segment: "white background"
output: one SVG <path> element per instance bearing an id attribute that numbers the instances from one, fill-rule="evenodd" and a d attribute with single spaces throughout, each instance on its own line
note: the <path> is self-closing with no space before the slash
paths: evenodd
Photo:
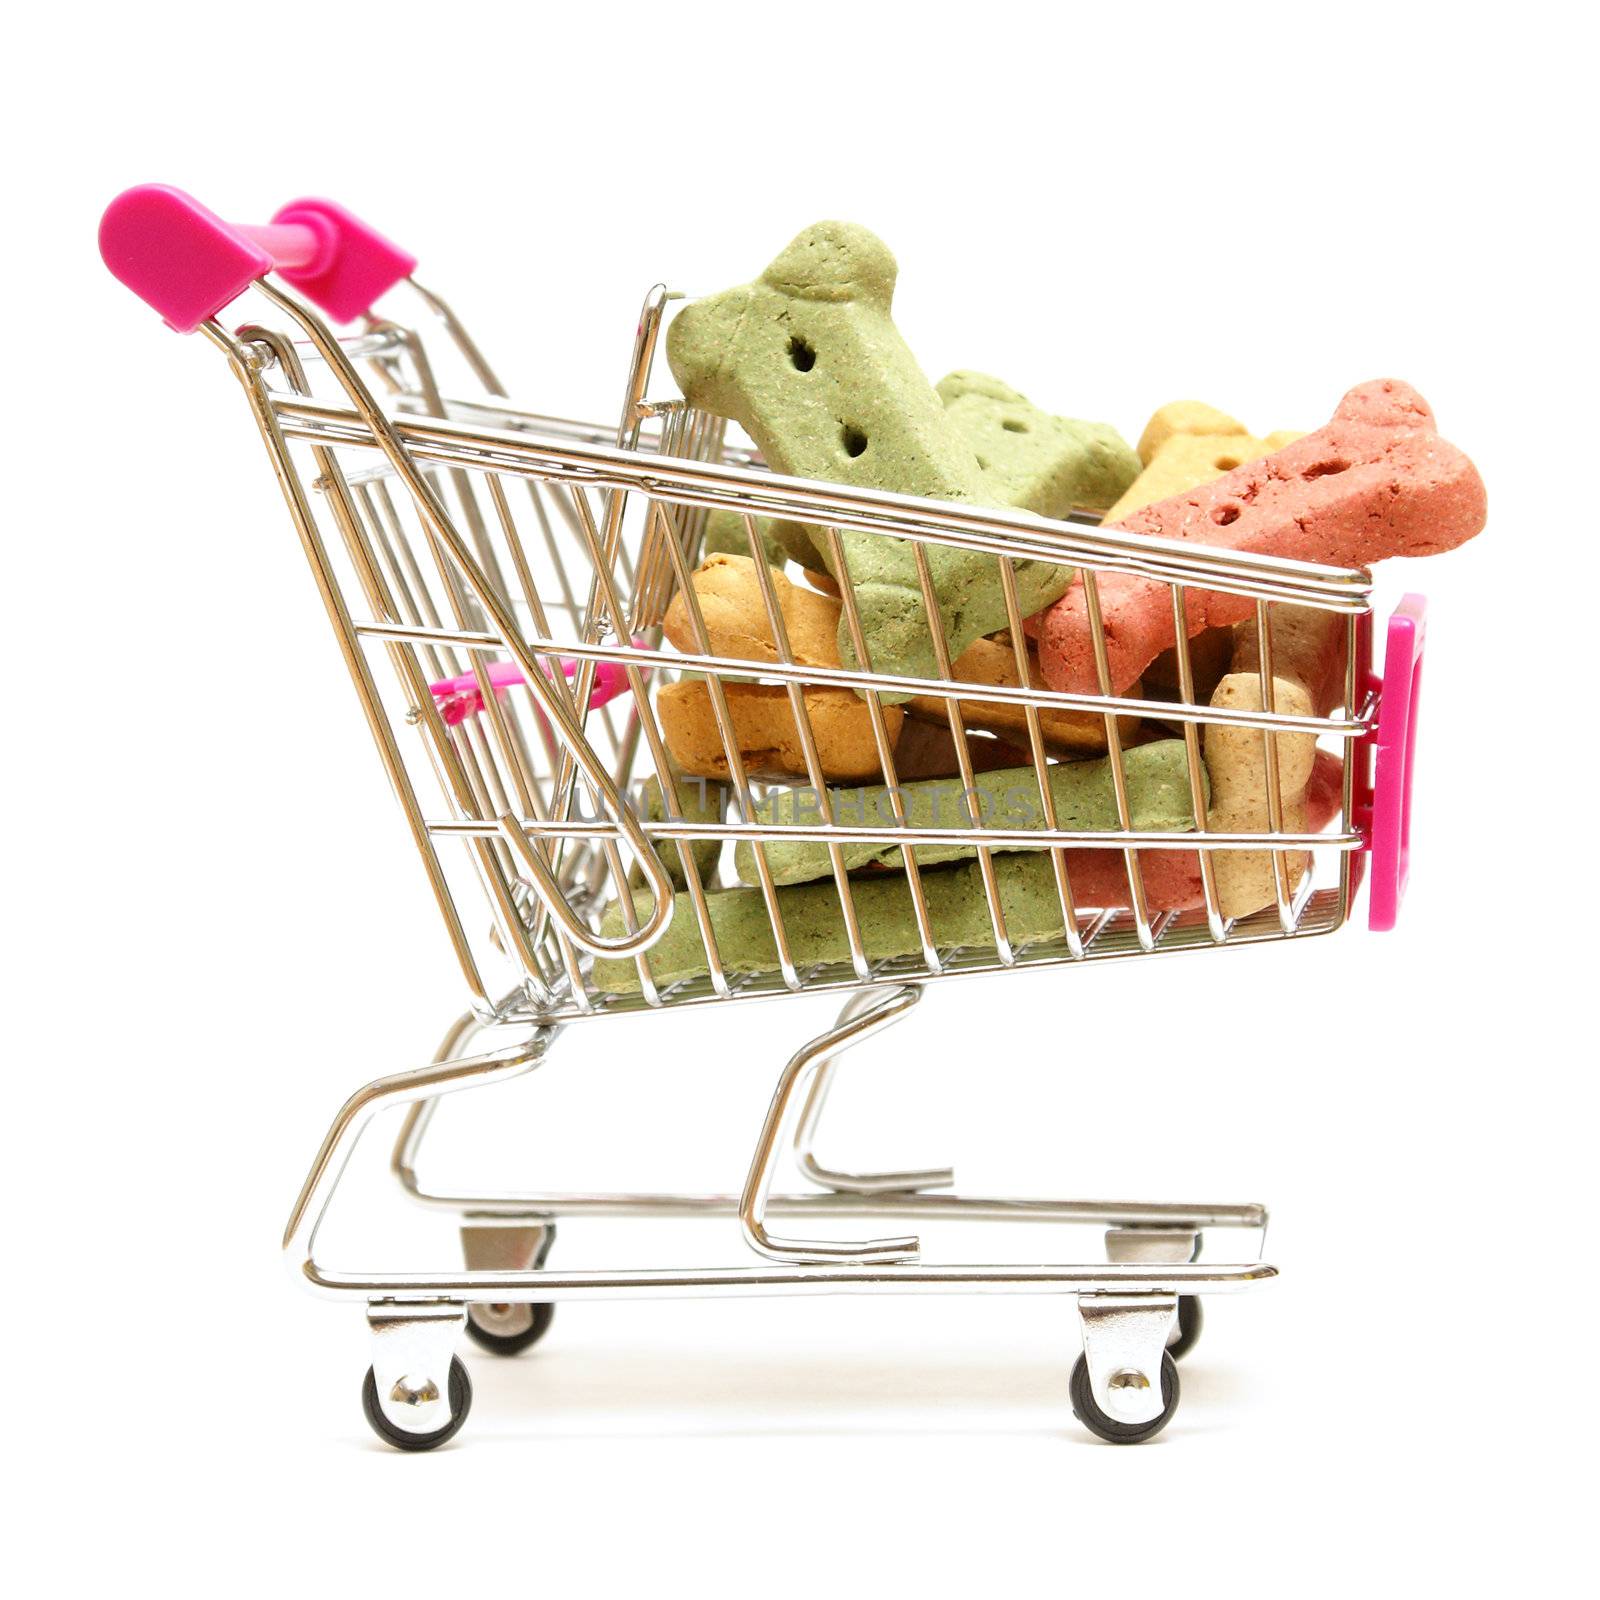
<path id="1" fill-rule="evenodd" d="M 1592 845 L 1594 630 L 1593 36 L 1579 8 L 732 6 L 419 8 L 147 6 L 14 19 L 4 118 L 12 215 L 6 356 L 9 1002 L 7 1457 L 17 1473 L 8 1561 L 31 1593 L 146 1579 L 177 1595 L 446 1581 L 554 1596 L 738 1592 L 1034 1596 L 1111 1580 L 1125 1593 L 1548 1592 L 1578 1555 L 1579 1457 L 1593 1433 Z M 299 1294 L 274 1251 L 291 1196 L 336 1104 L 361 1081 L 424 1060 L 459 1003 L 440 936 L 237 389 L 213 349 L 174 337 L 100 269 L 93 229 L 118 189 L 170 181 L 243 221 L 308 191 L 341 198 L 413 247 L 534 410 L 613 416 L 638 299 L 657 278 L 696 293 L 750 278 L 805 223 L 835 215 L 871 225 L 901 260 L 897 319 L 931 376 L 960 365 L 998 372 L 1052 411 L 1114 421 L 1133 440 L 1156 404 L 1195 395 L 1268 429 L 1318 426 L 1353 382 L 1393 374 L 1417 384 L 1490 485 L 1491 527 L 1460 553 L 1380 572 L 1386 600 L 1419 586 L 1434 600 L 1412 890 L 1400 931 L 1213 958 L 936 987 L 840 1088 L 831 1151 L 843 1162 L 951 1160 L 972 1189 L 1270 1201 L 1279 1284 L 1212 1303 L 1173 1426 L 1142 1450 L 1100 1447 L 1069 1416 L 1072 1306 L 1046 1297 L 566 1306 L 541 1350 L 512 1364 L 471 1356 L 478 1404 L 454 1448 L 414 1459 L 378 1447 L 358 1412 L 362 1316 Z M 779 1061 L 832 1013 L 814 1000 L 574 1030 L 541 1076 L 441 1114 L 440 1173 L 517 1184 L 735 1186 Z M 450 1228 L 404 1209 L 382 1173 L 384 1125 L 358 1162 L 350 1237 L 388 1261 L 450 1259 Z M 563 1259 L 710 1259 L 734 1240 L 613 1225 L 563 1234 Z"/>

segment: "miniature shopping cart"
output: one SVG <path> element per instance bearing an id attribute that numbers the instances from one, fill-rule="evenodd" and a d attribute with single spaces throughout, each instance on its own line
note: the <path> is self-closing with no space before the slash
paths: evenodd
<path id="1" fill-rule="evenodd" d="M 1069 1386 L 1074 1412 L 1100 1437 L 1129 1443 L 1155 1435 L 1178 1405 L 1177 1361 L 1198 1334 L 1200 1295 L 1245 1289 L 1275 1275 L 1260 1259 L 1263 1206 L 990 1198 L 955 1193 L 949 1170 L 843 1173 L 814 1153 L 822 1105 L 842 1053 L 907 1015 L 927 986 L 943 979 L 1310 938 L 1343 927 L 1366 876 L 1374 926 L 1392 924 L 1407 867 L 1410 749 L 1422 631 L 1421 602 L 1409 599 L 1389 625 L 1384 678 L 1375 677 L 1369 575 L 1101 530 L 1091 517 L 1062 521 L 780 477 L 681 397 L 652 397 L 653 355 L 676 296 L 653 289 L 635 331 L 617 427 L 582 424 L 513 408 L 487 360 L 443 301 L 414 282 L 414 260 L 331 202 L 297 201 L 262 228 L 231 227 L 179 191 L 149 186 L 119 196 L 101 226 L 106 263 L 180 332 L 202 331 L 242 385 L 438 909 L 469 1005 L 430 1064 L 360 1088 L 335 1117 L 292 1212 L 284 1242 L 292 1267 L 313 1291 L 364 1303 L 374 1339 L 364 1409 L 378 1435 L 405 1450 L 431 1449 L 462 1427 L 472 1394 L 455 1346 L 462 1327 L 487 1350 L 512 1354 L 541 1338 L 558 1300 L 779 1294 L 1009 1292 L 1075 1296 L 1084 1345 Z M 440 1097 L 521 1077 L 540 1065 L 565 1029 L 617 1016 L 825 991 L 843 997 L 838 1024 L 797 1050 L 783 1068 L 740 1189 L 727 1195 L 441 1193 L 418 1176 L 422 1143 Z M 713 654 L 690 580 L 710 511 L 741 517 L 758 573 L 766 574 L 755 518 L 787 518 L 825 530 L 844 575 L 843 529 L 911 541 L 929 618 L 937 616 L 925 551 L 940 544 L 993 554 L 1003 575 L 1011 640 L 1024 638 L 1013 563 L 1033 558 L 1078 569 L 1094 630 L 1101 692 L 1069 695 L 1034 686 L 1019 642 L 1017 687 L 955 679 L 934 625 L 939 677 L 875 675 L 848 581 L 840 589 L 860 668 L 797 664 L 767 577 L 761 577 L 778 659 L 760 664 Z M 1019 833 L 978 815 L 915 827 L 905 815 L 835 818 L 812 740 L 803 741 L 820 813 L 802 828 L 762 819 L 766 784 L 743 768 L 725 691 L 753 678 L 780 689 L 804 733 L 806 689 L 851 689 L 866 702 L 890 793 L 895 769 L 882 695 L 946 696 L 961 781 L 973 786 L 973 753 L 954 701 L 979 698 L 1021 706 L 1045 828 Z M 1197 831 L 1155 833 L 1132 827 L 1119 718 L 1151 714 L 1151 701 L 1112 694 L 1095 585 L 1110 570 L 1165 584 L 1173 600 L 1178 692 L 1159 712 L 1183 741 Z M 465 1264 L 398 1273 L 335 1269 L 316 1255 L 317 1234 L 362 1130 L 388 1107 L 407 1107 L 392 1167 L 414 1200 L 459 1217 Z M 900 850 L 921 948 L 883 960 L 869 955 L 841 849 L 856 843 L 972 847 L 991 935 L 956 948 L 939 940 L 914 849 Z M 740 1264 L 589 1270 L 551 1258 L 558 1218 L 645 1216 L 735 1218 L 750 1257 Z M 924 1261 L 916 1236 L 851 1237 L 863 1222 L 954 1220 L 1102 1227 L 1105 1259 L 1027 1265 Z M 1184 605 L 1202 589 L 1254 600 L 1263 711 L 1197 704 Z M 725 807 L 713 820 L 681 816 L 655 697 L 681 674 L 697 674 L 713 703 L 730 770 Z M 1108 832 L 1057 826 L 1040 715 L 1062 709 L 1103 717 L 1120 824 Z M 1343 618 L 1343 702 L 1330 715 L 1294 716 L 1274 709 L 1272 614 L 1291 605 Z M 764 848 L 780 839 L 824 846 L 849 949 L 843 960 L 806 964 L 792 944 Z M 1200 736 L 1213 723 L 1261 731 L 1270 832 L 1206 831 Z M 1339 816 L 1328 832 L 1286 828 L 1275 740 L 1308 732 L 1343 764 Z M 754 971 L 717 946 L 713 876 L 746 844 L 777 960 Z M 1050 937 L 1014 938 L 995 880 L 995 855 L 1029 847 L 1052 861 L 1060 925 Z M 1221 913 L 1212 865 L 1231 849 L 1272 853 L 1274 903 L 1232 921 Z M 1144 892 L 1145 862 L 1165 850 L 1198 852 L 1205 906 L 1164 912 Z M 1127 886 L 1113 907 L 1076 904 L 1067 857 L 1080 851 L 1111 851 Z M 673 918 L 694 919 L 705 971 L 657 977 L 650 955 Z M 374 313 L 375 301 L 405 283 L 442 339 Z M 673 654 L 659 648 L 672 597 L 683 597 L 701 648 Z M 252 289 L 269 320 L 226 328 L 219 313 Z M 774 1177 L 787 1144 L 808 1189 L 775 1194 Z M 1230 1262 L 1200 1248 L 1219 1231 L 1251 1245 Z M 654 777 L 659 805 L 640 803 L 641 783 Z"/>

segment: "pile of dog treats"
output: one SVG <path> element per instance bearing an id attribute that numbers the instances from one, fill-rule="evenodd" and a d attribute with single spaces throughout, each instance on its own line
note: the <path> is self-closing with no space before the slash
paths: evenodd
<path id="1" fill-rule="evenodd" d="M 1384 379 L 1354 387 L 1317 432 L 1252 435 L 1235 419 L 1196 401 L 1161 406 L 1133 451 L 1112 426 L 1048 415 L 997 379 L 962 370 L 931 386 L 890 318 L 897 263 L 865 228 L 830 221 L 803 231 L 755 282 L 688 305 L 668 329 L 668 361 L 690 404 L 740 424 L 780 474 L 1054 517 L 1087 510 L 1130 532 L 1349 568 L 1452 549 L 1483 529 L 1486 493 L 1471 461 L 1437 434 L 1428 404 L 1409 385 Z M 758 568 L 742 516 L 719 511 L 707 517 L 692 605 L 675 595 L 663 631 L 678 650 L 771 664 L 781 657 L 770 619 L 775 601 L 794 661 L 805 667 L 858 666 L 858 641 L 874 674 L 940 679 L 940 654 L 961 683 L 1032 686 L 1089 695 L 1103 692 L 1083 583 L 1070 567 L 1017 558 L 1011 605 L 993 556 L 940 544 L 924 544 L 944 650 L 929 628 L 913 542 L 875 533 L 766 521 L 756 524 L 767 573 Z M 1020 703 L 959 699 L 972 782 L 963 771 L 946 699 L 885 686 L 875 707 L 853 689 L 807 684 L 802 728 L 785 683 L 723 679 L 740 770 L 733 770 L 708 684 L 693 675 L 655 689 L 660 728 L 683 776 L 671 805 L 654 788 L 651 811 L 704 821 L 724 815 L 723 779 L 773 783 L 755 811 L 765 826 L 822 821 L 811 774 L 820 769 L 835 824 L 1038 828 L 1047 825 Z M 1160 708 L 1178 696 L 1171 587 L 1121 571 L 1096 575 L 1112 695 L 1150 700 L 1150 715 L 1117 720 L 1134 830 L 1192 831 L 1197 824 L 1184 742 Z M 720 964 L 729 974 L 779 968 L 759 862 L 746 841 L 733 852 L 738 887 L 715 888 L 720 842 L 659 848 L 677 883 L 701 877 Z M 1196 701 L 1248 711 L 1263 709 L 1253 599 L 1191 588 L 1185 609 Z M 849 942 L 829 847 L 802 840 L 763 848 L 792 958 L 799 967 L 849 960 Z M 1040 714 L 1056 827 L 1078 831 L 1119 827 L 1104 715 L 1049 708 Z M 1325 718 L 1344 702 L 1346 621 L 1336 613 L 1272 606 L 1274 711 Z M 922 942 L 901 848 L 866 841 L 842 850 L 868 959 L 916 954 Z M 1205 826 L 1212 831 L 1269 832 L 1264 742 L 1260 731 L 1214 724 L 1204 727 Z M 939 945 L 994 947 L 989 899 L 973 846 L 953 843 L 914 848 L 929 921 Z M 1062 908 L 1049 851 L 996 846 L 994 877 L 1012 944 L 1062 937 Z M 1320 832 L 1338 812 L 1342 763 L 1303 732 L 1276 737 L 1284 830 Z M 1222 914 L 1243 918 L 1275 902 L 1271 854 L 1219 849 L 1211 855 Z M 1151 911 L 1204 905 L 1198 854 L 1162 848 L 1139 854 Z M 1120 850 L 1071 848 L 1064 854 L 1077 907 L 1126 907 L 1130 891 Z M 708 956 L 694 909 L 684 896 L 648 963 L 658 985 L 705 975 Z M 594 980 L 603 991 L 639 988 L 634 962 L 600 961 Z M 623 931 L 623 907 L 611 906 L 604 932 Z M 1291 854 L 1291 880 L 1299 881 L 1308 859 Z M 850 584 L 856 618 L 842 605 L 840 583 Z"/>

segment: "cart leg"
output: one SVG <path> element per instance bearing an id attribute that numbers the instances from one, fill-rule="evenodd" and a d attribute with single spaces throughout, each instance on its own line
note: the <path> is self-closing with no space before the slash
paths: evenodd
<path id="1" fill-rule="evenodd" d="M 408 1107 L 391 1156 L 391 1171 L 407 1193 L 415 1197 L 418 1193 L 416 1169 L 422 1144 L 438 1104 L 437 1096 L 416 1101 Z M 439 1065 L 458 1058 L 485 1024 L 470 1011 L 463 1013 L 450 1025 L 433 1058 L 434 1065 Z"/>
<path id="2" fill-rule="evenodd" d="M 364 1398 L 369 1423 L 385 1441 L 407 1450 L 427 1450 L 443 1443 L 459 1430 L 471 1405 L 471 1390 L 463 1367 L 453 1352 L 467 1315 L 463 1303 L 438 1301 L 413 1303 L 376 1301 L 369 1304 L 368 1319 L 373 1338 L 373 1362 L 366 1379 Z"/>
<path id="3" fill-rule="evenodd" d="M 468 1214 L 460 1229 L 465 1265 L 470 1270 L 526 1272 L 543 1267 L 555 1238 L 556 1228 L 550 1219 L 530 1216 L 523 1218 Z M 477 1343 L 496 1354 L 515 1355 L 538 1341 L 548 1330 L 554 1309 L 549 1303 L 507 1302 L 472 1303 L 467 1309 L 467 1331 Z"/>
<path id="4" fill-rule="evenodd" d="M 911 1193 L 954 1186 L 954 1170 L 948 1167 L 867 1173 L 850 1173 L 825 1166 L 814 1154 L 813 1147 L 822 1112 L 836 1072 L 837 1056 L 829 1055 L 816 1065 L 795 1129 L 793 1144 L 797 1167 L 805 1177 L 822 1188 L 835 1192 L 866 1195 L 888 1193 Z M 848 1001 L 840 1013 L 839 1025 L 849 1022 L 869 1010 L 880 998 L 870 990 L 861 990 Z"/>
<path id="5" fill-rule="evenodd" d="M 918 1254 L 918 1239 L 908 1236 L 848 1242 L 787 1239 L 768 1233 L 765 1215 L 779 1149 L 801 1083 L 835 1056 L 898 1020 L 918 1001 L 919 989 L 911 984 L 882 995 L 872 995 L 864 1006 L 848 1005 L 835 1028 L 809 1042 L 789 1060 L 781 1074 L 759 1138 L 739 1204 L 740 1221 L 747 1242 L 758 1253 L 776 1261 L 857 1264 L 915 1261 Z"/>
<path id="6" fill-rule="evenodd" d="M 1077 1297 L 1084 1349 L 1072 1379 L 1073 1410 L 1094 1433 L 1113 1442 L 1138 1442 L 1154 1435 L 1171 1418 L 1178 1401 L 1177 1369 L 1165 1347 L 1177 1318 L 1177 1296 L 1156 1294 L 1090 1294 Z"/>

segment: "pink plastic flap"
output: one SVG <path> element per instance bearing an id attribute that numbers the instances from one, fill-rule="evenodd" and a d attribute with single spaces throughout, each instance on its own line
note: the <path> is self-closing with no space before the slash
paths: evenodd
<path id="1" fill-rule="evenodd" d="M 221 311 L 259 279 L 274 271 L 334 320 L 344 322 L 366 314 L 378 298 L 415 269 L 415 259 L 337 203 L 303 198 L 283 207 L 268 225 L 229 224 L 185 192 L 166 185 L 142 185 L 122 193 L 106 208 L 98 237 L 103 260 L 115 276 L 155 309 L 178 332 L 189 333 Z"/>
<path id="2" fill-rule="evenodd" d="M 324 249 L 306 266 L 279 264 L 280 276 L 336 321 L 346 322 L 367 314 L 377 299 L 416 270 L 416 258 L 396 245 L 337 203 L 325 199 L 307 198 L 291 201 L 273 216 L 273 226 L 306 226 L 324 239 Z"/>
<path id="3" fill-rule="evenodd" d="M 1417 715 L 1425 637 L 1426 598 L 1408 593 L 1388 621 L 1381 696 L 1374 743 L 1375 759 L 1370 804 L 1359 808 L 1357 820 L 1366 834 L 1370 870 L 1369 927 L 1376 932 L 1394 928 L 1409 876 L 1414 755 L 1417 729 Z"/>
<path id="4" fill-rule="evenodd" d="M 173 329 L 188 334 L 221 310 L 274 267 L 266 250 L 188 195 L 170 186 L 151 184 L 129 189 L 112 201 L 104 213 L 98 234 L 103 261 L 117 278 L 160 313 Z"/>

